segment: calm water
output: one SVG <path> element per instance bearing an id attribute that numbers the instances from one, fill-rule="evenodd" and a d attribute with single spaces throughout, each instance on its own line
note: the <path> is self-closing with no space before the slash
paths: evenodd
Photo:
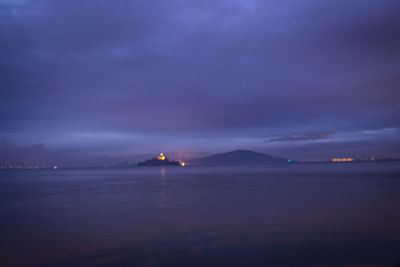
<path id="1" fill-rule="evenodd" d="M 371 264 L 395 265 L 400 263 L 400 163 L 362 163 L 358 164 L 295 164 L 287 166 L 239 168 L 159 167 L 124 169 L 38 171 L 0 171 L 0 265 L 35 265 L 90 266 L 103 265 L 146 266 L 257 266 Z"/>

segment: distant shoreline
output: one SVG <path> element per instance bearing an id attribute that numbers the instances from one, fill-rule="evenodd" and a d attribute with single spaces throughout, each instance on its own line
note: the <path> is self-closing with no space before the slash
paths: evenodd
<path id="1" fill-rule="evenodd" d="M 62 170 L 103 170 L 108 169 L 112 170 L 121 169 L 144 169 L 151 168 L 170 167 L 174 168 L 181 167 L 178 165 L 142 166 L 138 166 L 128 166 L 124 167 L 120 166 L 98 166 L 76 167 L 59 167 L 55 170 L 56 169 L 50 167 L 36 168 L 0 168 L 0 171 L 54 171 L 54 172 Z M 311 164 L 324 164 L 341 165 L 345 164 L 366 163 L 377 163 L 392 162 L 396 162 L 400 161 L 400 159 L 380 159 L 376 160 L 356 160 L 348 162 L 343 162 L 321 161 L 292 161 L 286 165 Z M 246 164 L 240 165 L 186 165 L 186 167 L 224 167 L 243 167 L 247 166 L 251 167 L 270 166 L 278 166 L 283 164 L 281 163 L 276 163 L 274 164 L 269 164 L 247 165 Z"/>

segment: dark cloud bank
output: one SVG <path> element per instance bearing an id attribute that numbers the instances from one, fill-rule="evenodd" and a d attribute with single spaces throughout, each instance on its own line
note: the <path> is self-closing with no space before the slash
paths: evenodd
<path id="1" fill-rule="evenodd" d="M 314 1 L 289 0 L 279 1 L 111 1 L 46 1 L 0 0 L 0 118 L 1 158 L 57 163 L 62 165 L 101 164 L 108 160 L 132 159 L 162 150 L 180 157 L 244 148 L 300 159 L 315 158 L 328 158 L 339 154 L 399 156 L 400 101 L 400 2 L 396 0 Z"/>

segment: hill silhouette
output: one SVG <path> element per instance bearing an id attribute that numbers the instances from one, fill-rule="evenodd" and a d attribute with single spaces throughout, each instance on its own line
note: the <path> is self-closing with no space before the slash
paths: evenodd
<path id="1" fill-rule="evenodd" d="M 227 166 L 250 165 L 260 165 L 282 163 L 287 163 L 287 160 L 280 158 L 257 152 L 246 150 L 234 150 L 234 151 L 218 154 L 213 155 L 197 159 L 191 160 L 188 163 L 191 165 L 196 165 L 219 166 Z"/>

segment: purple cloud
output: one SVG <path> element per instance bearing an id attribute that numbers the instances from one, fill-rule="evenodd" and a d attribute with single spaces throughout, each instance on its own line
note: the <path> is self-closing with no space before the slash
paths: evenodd
<path id="1" fill-rule="evenodd" d="M 258 146 L 260 133 L 281 133 L 276 139 L 321 140 L 332 141 L 329 134 L 318 132 L 323 129 L 336 134 L 391 128 L 400 128 L 399 101 L 400 38 L 398 32 L 400 25 L 400 4 L 398 0 L 347 1 L 341 0 L 332 2 L 310 1 L 240 1 L 210 0 L 198 2 L 160 1 L 156 4 L 144 1 L 135 1 L 127 3 L 102 1 L 0 1 L 0 136 L 8 140 L 19 140 L 21 147 L 44 143 L 46 148 L 57 150 L 64 147 L 83 149 L 90 147 L 105 148 L 93 156 L 113 155 L 118 158 L 131 154 L 150 153 L 160 150 L 206 152 Z M 384 137 L 374 136 L 377 142 Z"/>
<path id="2" fill-rule="evenodd" d="M 319 140 L 331 139 L 334 134 L 334 132 L 330 131 L 320 131 L 318 132 L 298 133 L 294 133 L 286 135 L 279 136 L 271 139 L 270 141 L 274 142 L 289 141 L 289 142 L 294 141 L 300 141 Z"/>

